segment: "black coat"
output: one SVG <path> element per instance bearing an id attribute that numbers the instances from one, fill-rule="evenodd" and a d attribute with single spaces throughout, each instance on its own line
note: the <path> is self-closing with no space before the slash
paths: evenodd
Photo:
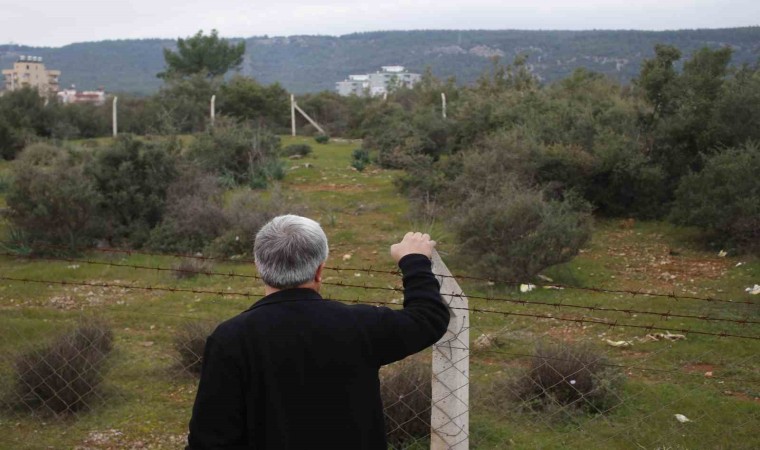
<path id="1" fill-rule="evenodd" d="M 246 311 L 220 325 L 207 340 L 201 377 L 190 423 L 189 449 L 387 449 L 378 374 L 380 366 L 399 360 L 432 345 L 444 335 L 449 322 L 449 313 L 439 294 L 439 285 L 431 270 L 430 260 L 423 255 L 408 255 L 400 260 L 404 286 L 404 310 L 364 305 L 350 305 L 321 298 L 317 292 L 309 289 L 288 289 L 266 296 Z"/>

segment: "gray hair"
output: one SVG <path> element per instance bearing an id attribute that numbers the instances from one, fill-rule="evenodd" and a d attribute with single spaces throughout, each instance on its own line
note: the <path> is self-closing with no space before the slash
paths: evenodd
<path id="1" fill-rule="evenodd" d="M 318 223 L 311 219 L 295 215 L 282 215 L 274 218 L 260 229 L 256 236 L 254 246 L 255 263 L 260 275 L 265 283 L 272 287 L 280 289 L 292 288 L 313 280 L 319 265 L 326 261 L 328 254 L 328 248 L 327 237 Z"/>

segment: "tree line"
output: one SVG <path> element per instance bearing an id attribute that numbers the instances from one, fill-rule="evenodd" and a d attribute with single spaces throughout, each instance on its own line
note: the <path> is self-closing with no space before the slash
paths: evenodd
<path id="1" fill-rule="evenodd" d="M 701 49 L 685 59 L 674 46 L 658 45 L 631 85 L 624 85 L 603 75 L 582 69 L 553 84 L 541 84 L 531 73 L 523 56 L 506 65 L 497 60 L 473 85 L 459 86 L 454 79 L 439 80 L 428 69 L 415 87 L 394 89 L 387 98 L 344 97 L 328 92 L 298 96 L 298 103 L 332 135 L 363 139 L 362 148 L 354 152 L 354 168 L 363 169 L 370 161 L 383 167 L 405 170 L 395 183 L 411 199 L 420 215 L 429 220 L 445 220 L 459 240 L 463 256 L 489 275 L 526 279 L 548 266 L 571 259 L 590 238 L 593 216 L 657 219 L 703 228 L 707 242 L 728 250 L 757 252 L 760 239 L 760 105 L 760 64 L 731 67 L 731 49 Z M 250 78 L 224 75 L 242 63 L 245 46 L 200 33 L 178 42 L 177 51 L 165 50 L 164 87 L 148 98 L 120 98 L 120 130 L 144 136 L 197 133 L 194 147 L 176 153 L 173 174 L 183 167 L 201 167 L 200 179 L 210 175 L 214 186 L 246 185 L 260 187 L 283 174 L 277 162 L 279 144 L 274 136 L 289 127 L 289 94 L 277 83 L 265 86 Z M 23 230 L 35 221 L 17 216 L 34 205 L 25 205 L 21 198 L 32 195 L 31 180 L 52 169 L 38 167 L 40 158 L 18 152 L 39 140 L 57 141 L 109 135 L 110 107 L 46 104 L 34 91 L 23 90 L 0 97 L 0 150 L 5 159 L 19 158 L 17 176 L 8 196 L 12 222 Z M 145 197 L 160 199 L 158 213 L 139 218 L 121 217 L 121 225 L 148 224 L 136 235 L 112 230 L 99 238 L 162 247 L 160 232 L 177 238 L 185 225 L 160 225 L 171 211 L 163 206 L 172 191 L 168 185 L 158 194 Z M 67 150 L 67 157 L 51 165 L 69 170 L 71 163 L 95 177 L 105 156 L 88 156 Z M 132 164 L 153 164 L 161 159 L 132 163 L 130 158 L 153 153 L 129 148 L 156 145 L 125 137 L 109 150 Z M 189 244 L 170 244 L 165 248 L 200 250 L 202 242 L 224 235 L 223 226 Z M 216 93 L 221 117 L 219 127 L 208 127 L 208 100 Z M 96 184 L 93 211 L 102 211 L 107 182 Z M 214 198 L 214 212 L 224 210 L 215 193 L 197 204 Z M 441 92 L 448 98 L 447 117 L 442 117 Z M 139 179 L 125 180 L 124 195 Z M 298 123 L 303 131 L 314 132 L 308 124 Z M 117 179 L 115 168 L 104 180 Z M 205 224 L 230 222 L 223 218 Z M 164 180 L 182 179 L 167 175 Z"/>

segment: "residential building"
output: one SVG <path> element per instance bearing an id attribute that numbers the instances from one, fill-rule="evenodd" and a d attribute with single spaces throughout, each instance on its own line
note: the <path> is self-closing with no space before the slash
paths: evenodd
<path id="1" fill-rule="evenodd" d="M 61 72 L 57 70 L 47 70 L 44 65 L 41 57 L 29 56 L 21 56 L 14 64 L 13 68 L 1 71 L 5 79 L 5 91 L 14 91 L 26 87 L 37 88 L 41 96 L 47 96 L 56 95 L 59 88 L 59 79 Z"/>
<path id="2" fill-rule="evenodd" d="M 93 104 L 99 106 L 105 104 L 106 100 L 106 94 L 103 88 L 101 87 L 96 91 L 86 91 L 78 92 L 73 84 L 70 89 L 63 90 L 57 93 L 57 97 L 60 102 L 64 104 L 84 103 Z"/>
<path id="3" fill-rule="evenodd" d="M 336 83 L 338 94 L 342 96 L 348 96 L 353 95 L 360 96 L 364 96 L 369 88 L 369 75 L 349 75 L 347 80 Z"/>
<path id="4" fill-rule="evenodd" d="M 385 94 L 395 87 L 404 87 L 411 88 L 421 79 L 421 75 L 416 73 L 410 73 L 402 66 L 382 66 L 380 71 L 371 74 L 359 75 L 349 75 L 348 79 L 340 82 L 336 82 L 336 88 L 339 95 L 346 96 L 352 95 L 363 96 L 380 96 Z"/>

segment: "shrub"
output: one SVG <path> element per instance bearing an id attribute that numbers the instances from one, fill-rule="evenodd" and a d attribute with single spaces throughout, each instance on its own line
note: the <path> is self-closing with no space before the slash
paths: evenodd
<path id="1" fill-rule="evenodd" d="M 183 323 L 174 339 L 174 347 L 179 355 L 179 364 L 181 371 L 199 376 L 201 372 L 204 351 L 207 338 L 212 332 L 215 326 L 213 323 L 200 321 Z"/>
<path id="2" fill-rule="evenodd" d="M 229 223 L 223 212 L 223 193 L 218 181 L 215 177 L 201 172 L 197 169 L 191 166 L 183 168 L 177 180 L 168 188 L 165 213 L 162 222 L 155 228 L 151 232 L 148 246 L 156 250 L 172 252 L 198 252 L 220 235 L 229 227 Z"/>
<path id="3" fill-rule="evenodd" d="M 121 135 L 114 141 L 113 145 L 96 153 L 95 160 L 88 167 L 87 174 L 92 177 L 100 197 L 99 209 L 105 223 L 104 235 L 110 244 L 125 242 L 137 247 L 143 246 L 149 237 L 150 230 L 160 222 L 164 214 L 167 190 L 177 175 L 176 159 L 173 153 L 172 143 L 146 143 L 129 135 Z"/>
<path id="4" fill-rule="evenodd" d="M 251 191 L 241 191 L 234 194 L 224 209 L 224 214 L 229 224 L 228 229 L 206 247 L 205 252 L 215 256 L 243 256 L 252 254 L 255 235 L 263 225 L 276 216 L 287 213 L 298 214 L 299 207 L 289 206 L 278 189 L 274 189 L 268 197 Z"/>
<path id="5" fill-rule="evenodd" d="M 571 260 L 591 237 L 592 221 L 588 206 L 581 200 L 570 197 L 560 200 L 544 200 L 541 192 L 521 187 L 514 183 L 507 183 L 494 193 L 471 193 L 462 199 L 457 209 L 458 213 L 452 224 L 459 241 L 461 255 L 486 276 L 517 281 L 528 280 L 548 267 Z"/>
<path id="6" fill-rule="evenodd" d="M 389 445 L 393 448 L 402 448 L 420 439 L 427 439 L 430 435 L 431 392 L 431 364 L 411 358 L 382 369 L 381 374 L 381 396 L 384 408 L 386 435 Z"/>
<path id="7" fill-rule="evenodd" d="M 205 274 L 213 270 L 213 264 L 210 260 L 201 258 L 184 258 L 172 265 L 173 272 L 172 273 L 173 277 L 177 279 L 188 279 L 193 278 L 200 274 Z"/>
<path id="8" fill-rule="evenodd" d="M 329 142 L 330 138 L 330 137 L 324 134 L 320 134 L 314 137 L 315 141 L 319 144 L 326 144 Z"/>
<path id="9" fill-rule="evenodd" d="M 691 173 L 683 178 L 676 192 L 676 197 L 670 219 L 676 223 L 694 226 L 710 231 L 720 244 L 735 245 L 737 249 L 750 252 L 760 252 L 760 176 L 760 145 L 749 142 L 740 147 L 728 149 L 707 159 L 703 170 L 698 173 Z"/>
<path id="10" fill-rule="evenodd" d="M 19 231 L 15 236 L 24 242 L 24 246 L 39 252 L 51 252 L 51 247 L 66 246 L 72 251 L 78 248 L 91 245 L 99 234 L 99 217 L 96 210 L 101 198 L 93 182 L 85 175 L 83 166 L 76 155 L 64 149 L 44 144 L 34 144 L 23 151 L 13 166 L 14 175 L 8 190 L 7 199 L 8 209 L 6 214 L 12 226 Z"/>
<path id="11" fill-rule="evenodd" d="M 309 155 L 313 151 L 311 146 L 307 144 L 292 144 L 283 148 L 281 152 L 282 156 L 292 156 L 296 155 L 303 156 Z"/>
<path id="12" fill-rule="evenodd" d="M 68 414 L 87 409 L 96 401 L 103 401 L 98 392 L 106 370 L 105 361 L 112 349 L 113 337 L 111 329 L 101 322 L 82 323 L 71 332 L 58 337 L 43 348 L 23 354 L 15 360 L 15 387 L 13 403 L 19 407 L 44 414 Z"/>
<path id="13" fill-rule="evenodd" d="M 2 172 L 0 172 L 0 194 L 7 192 L 9 190 L 12 183 L 10 175 Z"/>
<path id="14" fill-rule="evenodd" d="M 21 89 L 4 93 L 0 100 L 0 158 L 9 159 L 14 159 L 19 152 L 40 137 L 50 137 L 50 130 L 51 108 L 45 107 L 46 99 L 40 96 L 36 88 L 25 87 Z"/>
<path id="15" fill-rule="evenodd" d="M 359 148 L 352 151 L 352 161 L 351 165 L 356 169 L 361 172 L 370 163 L 370 159 L 369 150 L 361 148 Z"/>
<path id="16" fill-rule="evenodd" d="M 282 178 L 283 174 L 282 164 L 277 157 L 280 146 L 280 138 L 263 128 L 252 129 L 246 126 L 232 122 L 219 120 L 214 128 L 206 133 L 199 135 L 190 148 L 188 155 L 190 159 L 194 161 L 203 169 L 218 176 L 231 178 L 236 184 L 257 187 L 266 186 L 269 181 Z"/>
<path id="17" fill-rule="evenodd" d="M 612 366 L 604 354 L 588 344 L 554 344 L 542 343 L 537 346 L 528 368 L 509 384 L 507 396 L 520 403 L 520 407 L 536 411 L 549 410 L 558 406 L 564 409 L 572 408 L 585 411 L 592 414 L 602 414 L 607 413 L 621 402 L 620 390 L 624 381 L 624 376 L 617 367 Z M 502 396 L 505 392 L 496 392 L 495 396 Z"/>

